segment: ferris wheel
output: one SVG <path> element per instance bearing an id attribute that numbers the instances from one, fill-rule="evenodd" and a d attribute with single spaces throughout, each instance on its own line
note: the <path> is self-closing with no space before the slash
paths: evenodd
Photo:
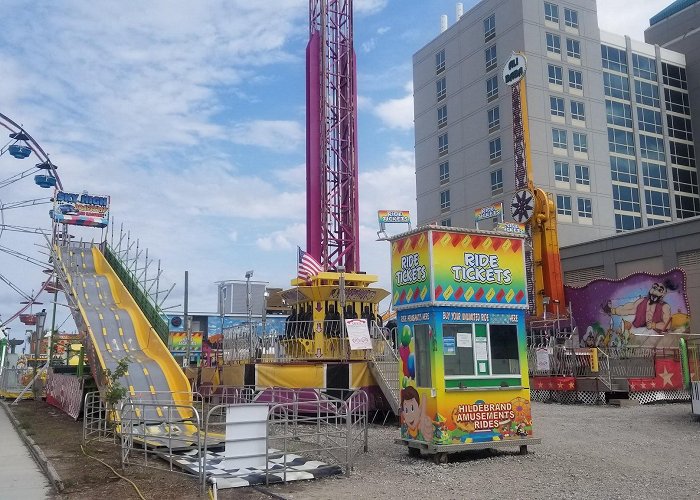
<path id="1" fill-rule="evenodd" d="M 16 319 L 28 326 L 33 325 L 36 320 L 34 309 L 42 309 L 38 296 L 43 292 L 56 293 L 60 286 L 54 277 L 48 246 L 56 235 L 56 225 L 49 216 L 56 190 L 63 189 L 56 167 L 36 140 L 21 126 L 0 112 L 0 331 Z"/>

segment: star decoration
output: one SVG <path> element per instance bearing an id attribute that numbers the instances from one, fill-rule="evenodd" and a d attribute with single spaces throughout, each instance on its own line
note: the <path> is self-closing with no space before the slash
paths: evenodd
<path id="1" fill-rule="evenodd" d="M 672 378 L 674 374 L 672 372 L 668 372 L 667 367 L 664 367 L 664 372 L 660 373 L 658 376 L 663 379 L 663 388 L 667 385 L 671 385 L 672 387 L 673 383 Z"/>

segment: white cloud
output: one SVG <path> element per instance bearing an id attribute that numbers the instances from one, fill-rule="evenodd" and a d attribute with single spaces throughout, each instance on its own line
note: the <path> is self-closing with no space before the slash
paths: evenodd
<path id="1" fill-rule="evenodd" d="M 383 27 L 381 27 L 377 29 L 377 34 L 382 35 L 386 34 L 387 33 L 391 30 L 391 27 L 387 26 Z"/>
<path id="2" fill-rule="evenodd" d="M 384 9 L 388 3 L 388 0 L 355 0 L 354 7 L 355 13 L 362 14 L 374 14 Z"/>
<path id="3" fill-rule="evenodd" d="M 370 38 L 370 39 L 364 42 L 363 42 L 361 46 L 364 53 L 368 53 L 372 51 L 376 46 L 376 38 Z"/>
<path id="4" fill-rule="evenodd" d="M 305 130 L 300 123 L 292 121 L 276 120 L 257 120 L 234 126 L 232 133 L 232 139 L 235 143 L 247 145 L 258 146 L 275 150 L 288 151 L 292 151 L 298 148 L 305 140 Z"/>
<path id="5" fill-rule="evenodd" d="M 274 231 L 270 234 L 256 239 L 256 244 L 261 250 L 268 251 L 275 249 L 282 249 L 286 250 L 294 248 L 298 245 L 303 247 L 305 245 L 304 241 L 306 237 L 306 228 L 305 224 L 294 224 L 279 230 Z"/>
<path id="6" fill-rule="evenodd" d="M 643 41 L 644 37 L 643 33 L 645 29 L 649 27 L 649 19 L 654 15 L 665 8 L 670 2 L 670 0 L 638 0 L 634 2 L 634 7 L 631 9 L 629 0 L 605 0 L 597 2 L 598 18 L 600 30 L 602 30 L 629 36 L 633 39 Z"/>
<path id="7" fill-rule="evenodd" d="M 409 130 L 413 128 L 414 113 L 414 105 L 412 87 L 412 83 L 410 82 L 404 87 L 408 93 L 404 97 L 386 100 L 375 105 L 373 112 L 389 128 L 404 130 Z"/>

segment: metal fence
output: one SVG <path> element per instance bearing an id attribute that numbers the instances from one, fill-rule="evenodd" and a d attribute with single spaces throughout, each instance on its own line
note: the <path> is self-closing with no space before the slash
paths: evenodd
<path id="1" fill-rule="evenodd" d="M 341 466 L 347 476 L 351 473 L 356 454 L 368 450 L 368 396 L 363 390 L 354 390 L 346 400 L 324 395 L 320 390 L 279 388 L 266 393 L 270 396 L 264 401 L 268 406 L 266 443 L 264 456 L 266 484 L 273 473 L 285 482 L 293 464 L 289 453 L 299 454 L 308 459 L 324 461 L 330 466 Z M 209 409 L 206 416 L 203 456 L 208 457 L 210 435 L 224 436 L 224 444 L 239 442 L 241 437 L 231 437 L 226 431 L 228 409 L 242 405 L 238 404 L 220 404 Z M 274 470 L 269 468 L 271 454 L 281 455 Z M 237 397 L 246 398 L 248 393 L 239 393 Z M 259 404 L 261 400 L 257 397 L 252 404 Z M 208 478 L 202 477 L 202 486 Z M 206 472 L 206 457 L 203 465 Z M 263 458 L 262 453 L 254 457 Z"/>
<path id="2" fill-rule="evenodd" d="M 369 360 L 383 353 L 386 347 L 389 330 L 379 327 L 376 322 L 369 323 L 368 327 L 373 346 L 371 352 L 367 350 L 350 350 L 345 324 L 340 320 L 310 321 L 286 321 L 284 335 L 269 335 L 259 336 L 246 325 L 224 329 L 223 340 L 223 363 L 246 363 L 251 361 L 277 363 L 291 362 L 310 359 L 319 360 L 329 359 L 338 360 Z"/>
<path id="3" fill-rule="evenodd" d="M 401 383 L 399 375 L 399 356 L 395 346 L 395 341 L 396 327 L 391 330 L 384 329 L 381 337 L 384 343 L 383 348 L 372 351 L 371 356 L 372 362 L 370 367 L 375 378 L 395 414 L 398 414 L 400 398 Z"/>
<path id="4" fill-rule="evenodd" d="M 555 376 L 600 377 L 606 379 L 639 378 L 655 378 L 655 360 L 661 358 L 679 359 L 679 352 L 677 348 L 660 348 L 637 346 L 628 346 L 605 349 L 597 348 L 599 372 L 593 372 L 591 368 L 591 348 L 574 348 L 555 345 L 548 346 L 531 345 L 528 349 L 528 360 L 529 372 L 531 376 Z"/>
<path id="5" fill-rule="evenodd" d="M 106 406 L 101 397 L 99 391 L 95 391 L 86 393 L 84 398 L 83 417 L 83 443 L 98 439 L 106 439 L 114 441 L 116 439 L 115 434 L 115 427 L 110 420 Z"/>
<path id="6" fill-rule="evenodd" d="M 0 397 L 10 398 L 14 398 L 23 391 L 32 380 L 34 376 L 34 369 L 30 367 L 28 368 L 3 368 L 0 377 Z M 24 396 L 28 398 L 33 395 L 32 390 L 25 392 Z"/>

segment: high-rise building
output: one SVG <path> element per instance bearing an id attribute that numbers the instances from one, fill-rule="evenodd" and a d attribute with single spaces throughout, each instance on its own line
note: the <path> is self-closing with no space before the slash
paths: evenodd
<path id="1" fill-rule="evenodd" d="M 418 223 L 473 227 L 475 209 L 503 201 L 507 213 L 514 190 L 511 92 L 502 79 L 502 66 L 515 50 L 527 57 L 526 85 L 533 178 L 536 185 L 551 193 L 557 208 L 560 243 L 568 245 L 700 214 L 700 203 L 691 122 L 685 54 L 599 30 L 595 0 L 540 1 L 536 0 L 482 0 L 413 56 Z"/>

